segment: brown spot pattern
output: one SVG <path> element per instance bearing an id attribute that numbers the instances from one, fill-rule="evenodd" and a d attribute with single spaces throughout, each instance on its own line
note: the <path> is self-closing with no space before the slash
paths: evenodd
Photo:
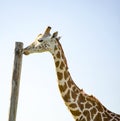
<path id="1" fill-rule="evenodd" d="M 64 79 L 66 80 L 69 74 L 68 71 L 64 71 Z"/>
<path id="2" fill-rule="evenodd" d="M 94 121 L 102 121 L 102 118 L 100 113 L 98 113 L 95 118 Z"/>
<path id="3" fill-rule="evenodd" d="M 70 110 L 70 111 L 74 116 L 78 116 L 82 113 L 78 110 Z"/>
<path id="4" fill-rule="evenodd" d="M 58 60 L 55 64 L 57 68 L 58 67 L 60 62 Z"/>
<path id="5" fill-rule="evenodd" d="M 109 111 L 105 112 L 105 118 L 106 116 L 105 120 L 108 121 L 112 118 L 110 114 L 111 112 L 108 110 Z M 119 120 L 118 119 L 118 121 L 119 121 Z"/>
<path id="6" fill-rule="evenodd" d="M 96 101 L 97 101 L 93 96 L 89 96 L 85 99 L 87 99 L 87 101 L 92 103 L 92 106 L 95 106 L 96 105 Z"/>
<path id="7" fill-rule="evenodd" d="M 84 108 L 84 104 L 81 103 L 79 99 L 78 102 L 77 102 L 81 110 L 85 109 Z"/>
<path id="8" fill-rule="evenodd" d="M 97 112 L 98 111 L 94 108 L 93 108 L 90 110 L 91 114 L 92 119 L 94 116 Z"/>
<path id="9" fill-rule="evenodd" d="M 76 119 L 76 121 L 86 121 L 86 119 L 82 117 L 78 118 L 80 119 Z"/>
<path id="10" fill-rule="evenodd" d="M 59 88 L 61 92 L 64 92 L 67 88 L 67 86 L 65 82 L 64 85 L 59 85 Z"/>
<path id="11" fill-rule="evenodd" d="M 63 98 L 65 102 L 70 102 L 70 90 L 68 90 L 67 94 L 63 96 Z"/>
<path id="12" fill-rule="evenodd" d="M 62 80 L 63 76 L 63 74 L 59 72 L 57 72 L 58 79 L 61 80 Z"/>
<path id="13" fill-rule="evenodd" d="M 71 91 L 71 95 L 74 100 L 76 100 L 77 96 L 77 94 L 73 91 Z"/>
<path id="14" fill-rule="evenodd" d="M 90 112 L 87 110 L 86 109 L 83 113 L 87 119 L 87 121 L 90 121 Z"/>
<path id="15" fill-rule="evenodd" d="M 82 93 L 81 95 L 80 93 L 78 101 L 79 100 L 81 102 L 86 102 L 85 97 Z"/>
<path id="16" fill-rule="evenodd" d="M 85 104 L 85 108 L 89 109 L 89 108 L 93 106 L 88 102 Z"/>
<path id="17" fill-rule="evenodd" d="M 77 102 L 81 110 L 85 109 L 84 108 L 84 104 L 83 104 L 85 101 L 85 96 L 84 98 L 83 94 L 80 94 Z"/>
<path id="18" fill-rule="evenodd" d="M 99 112 L 103 112 L 103 108 L 101 104 L 98 102 L 96 108 L 97 108 Z"/>
<path id="19" fill-rule="evenodd" d="M 57 55 L 56 53 L 57 58 L 60 58 L 60 52 L 58 51 Z"/>
<path id="20" fill-rule="evenodd" d="M 78 106 L 74 103 L 73 103 L 69 105 L 69 107 L 74 108 L 76 108 Z"/>
<path id="21" fill-rule="evenodd" d="M 61 62 L 60 67 L 60 68 L 62 71 L 65 66 L 63 62 Z"/>
<path id="22" fill-rule="evenodd" d="M 70 78 L 69 77 L 68 84 L 68 85 L 70 89 L 73 84 L 73 80 L 72 82 Z"/>
<path id="23" fill-rule="evenodd" d="M 75 93 L 79 93 L 79 89 L 74 85 L 72 88 L 74 92 Z"/>

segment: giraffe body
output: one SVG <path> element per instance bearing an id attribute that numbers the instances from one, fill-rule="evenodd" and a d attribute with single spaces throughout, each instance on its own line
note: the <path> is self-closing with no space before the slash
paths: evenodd
<path id="1" fill-rule="evenodd" d="M 42 34 L 38 35 L 38 36 L 32 44 L 24 49 L 24 54 L 27 55 L 33 53 L 37 53 L 49 51 L 52 55 L 54 59 L 58 81 L 58 86 L 62 97 L 66 105 L 76 121 L 120 121 L 120 115 L 114 113 L 110 111 L 100 103 L 98 99 L 91 95 L 91 96 L 87 94 L 75 84 L 69 72 L 67 62 L 65 57 L 64 52 L 61 45 L 59 41 L 60 37 L 56 36 L 58 35 L 58 32 L 53 33 L 52 37 L 50 34 L 50 31 L 51 27 L 48 27 L 45 32 L 46 33 Z"/>

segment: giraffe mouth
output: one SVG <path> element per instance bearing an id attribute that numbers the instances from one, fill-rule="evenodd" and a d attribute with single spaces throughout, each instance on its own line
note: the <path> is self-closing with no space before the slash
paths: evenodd
<path id="1" fill-rule="evenodd" d="M 23 53 L 25 55 L 29 55 L 30 53 L 26 50 L 24 48 Z"/>

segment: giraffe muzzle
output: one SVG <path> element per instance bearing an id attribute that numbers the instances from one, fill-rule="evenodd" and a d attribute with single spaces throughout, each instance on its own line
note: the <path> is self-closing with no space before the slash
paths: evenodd
<path id="1" fill-rule="evenodd" d="M 26 50 L 24 48 L 23 53 L 25 55 L 29 55 L 30 53 Z"/>

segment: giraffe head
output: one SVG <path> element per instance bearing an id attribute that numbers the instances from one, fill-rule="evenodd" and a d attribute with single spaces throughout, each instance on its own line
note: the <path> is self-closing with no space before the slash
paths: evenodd
<path id="1" fill-rule="evenodd" d="M 39 53 L 48 51 L 52 53 L 54 52 L 55 44 L 56 46 L 56 41 L 57 41 L 61 38 L 57 36 L 58 34 L 58 32 L 55 32 L 51 35 L 50 33 L 51 27 L 48 26 L 45 31 L 44 34 L 39 34 L 33 43 L 25 48 L 24 49 L 23 53 L 26 55 L 33 53 Z"/>

